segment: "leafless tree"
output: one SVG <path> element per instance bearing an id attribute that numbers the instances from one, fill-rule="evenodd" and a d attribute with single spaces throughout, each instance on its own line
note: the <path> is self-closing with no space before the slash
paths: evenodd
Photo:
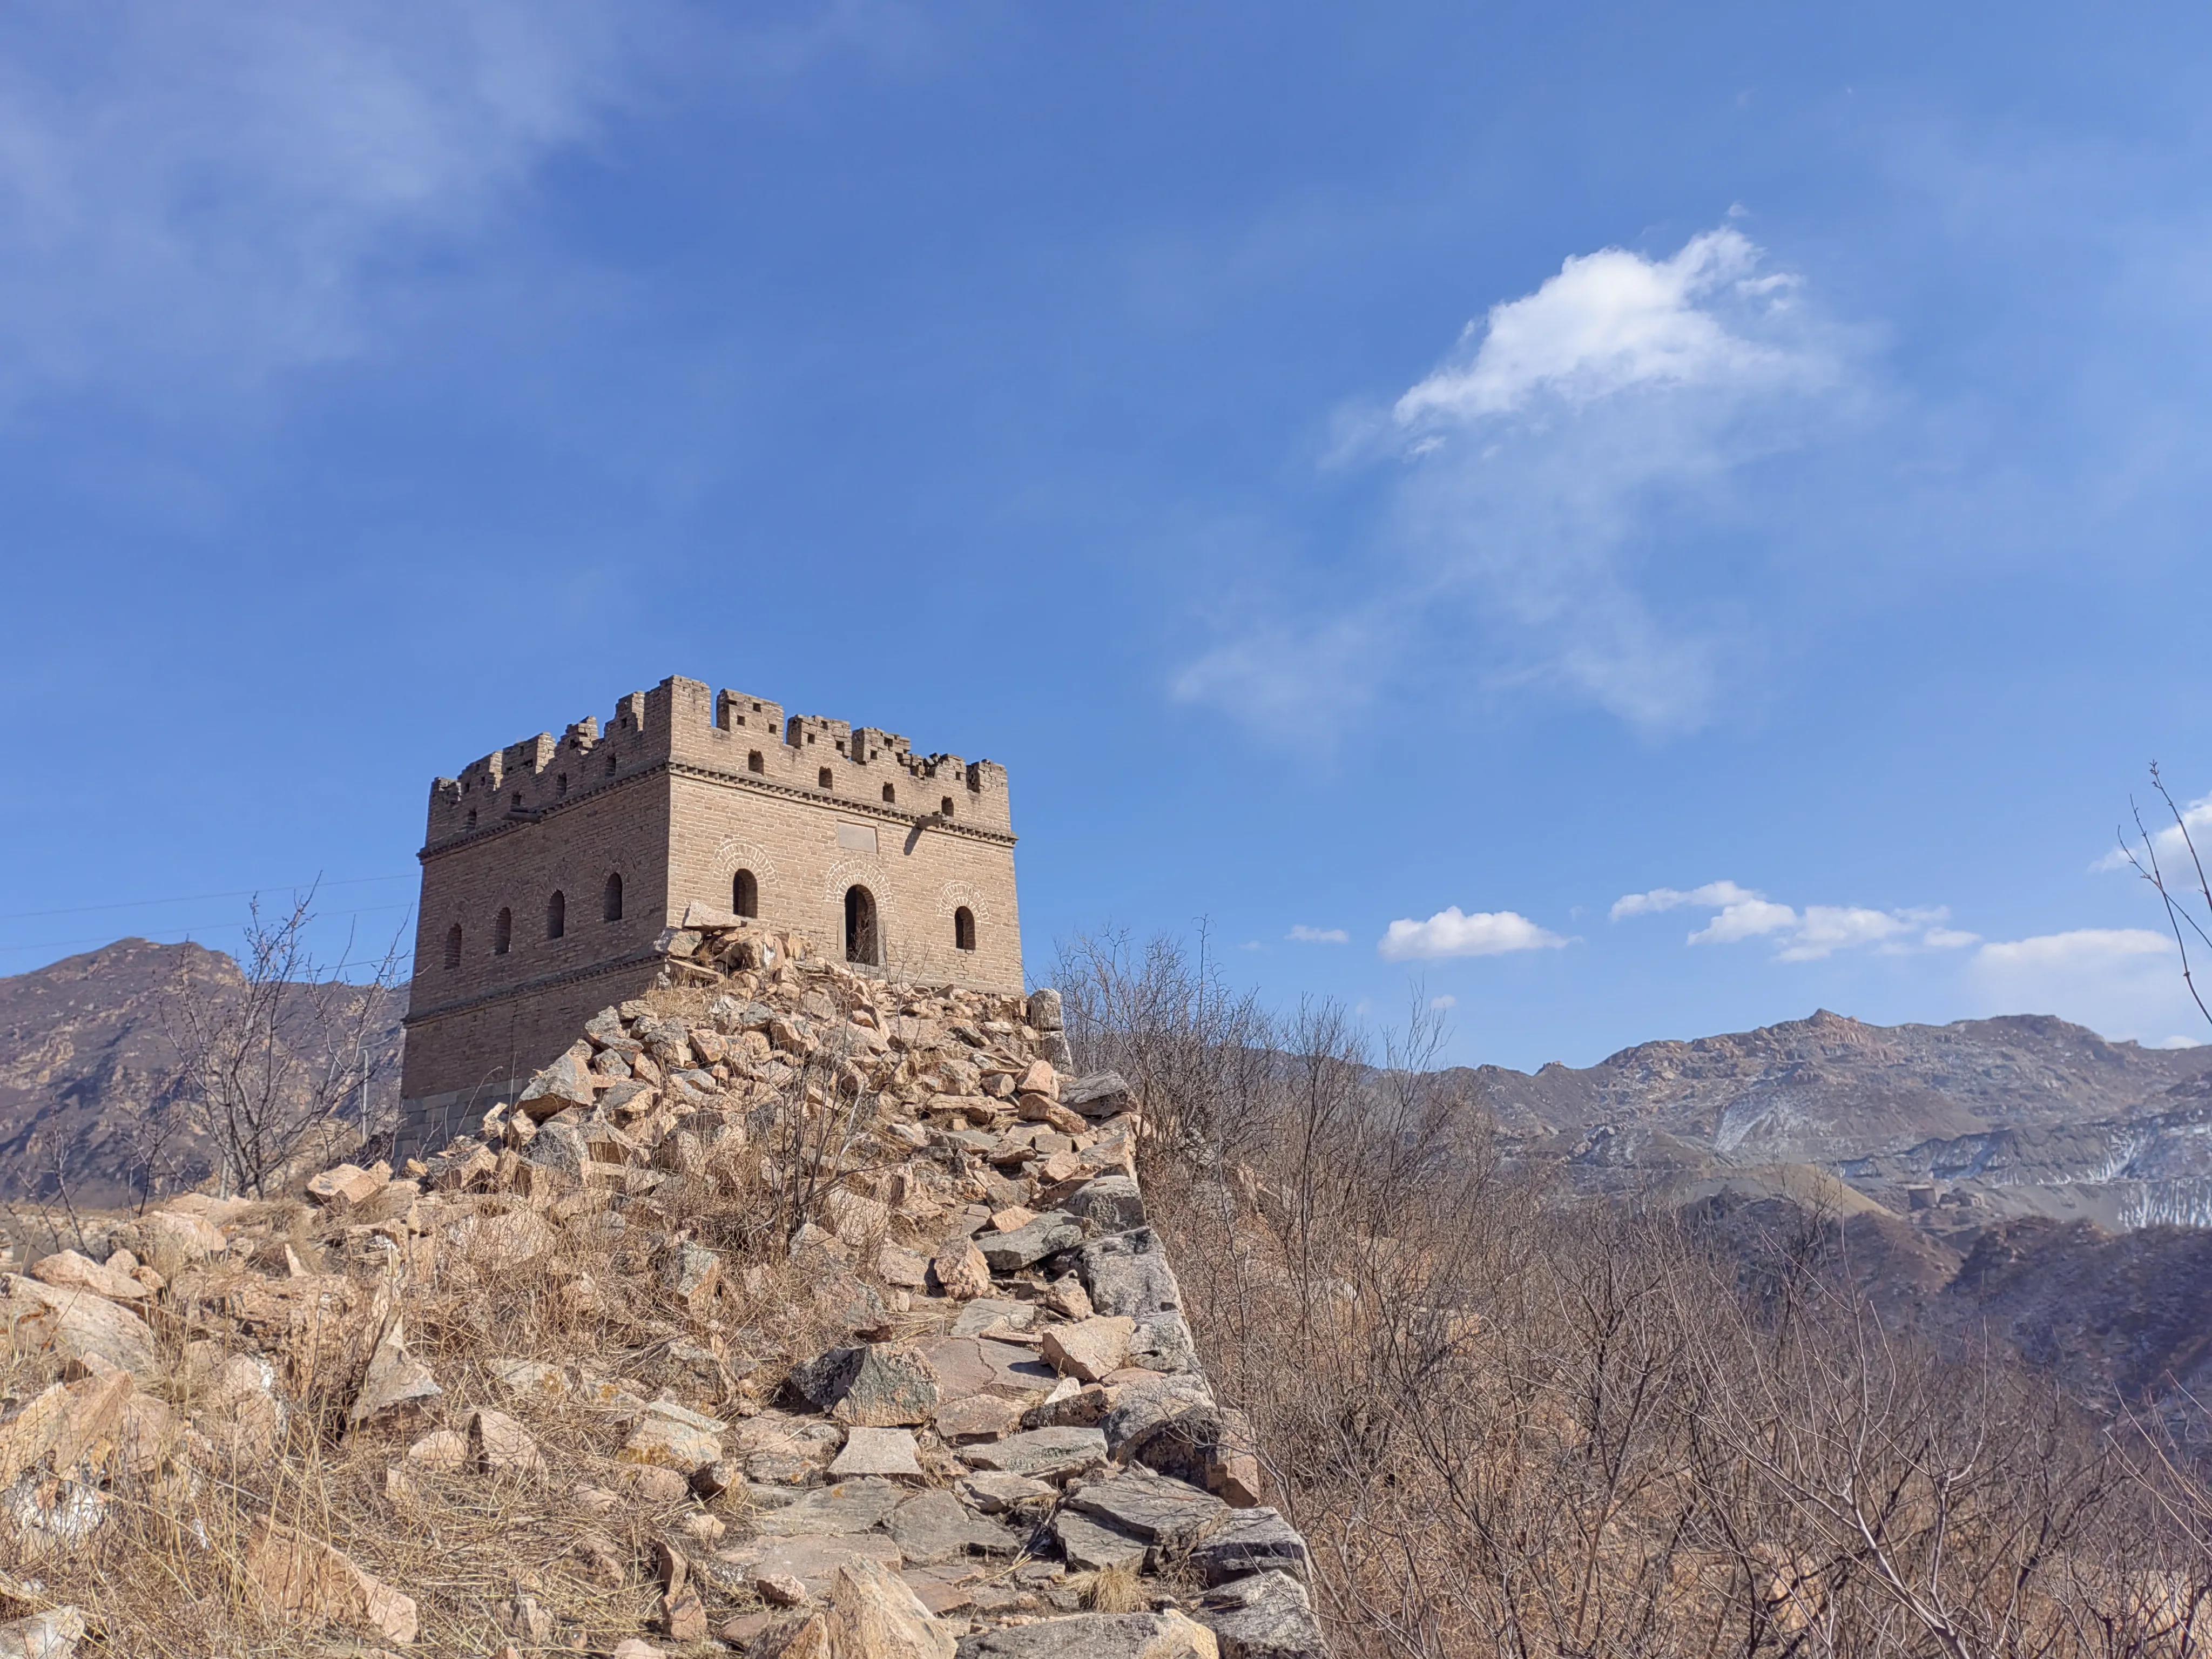
<path id="1" fill-rule="evenodd" d="M 367 1140 L 379 1127 L 368 1118 L 371 1091 L 397 1061 L 397 1048 L 385 1037 L 402 970 L 401 933 L 372 960 L 356 960 L 351 932 L 336 963 L 319 963 L 309 947 L 316 893 L 311 887 L 282 908 L 264 909 L 258 895 L 251 902 L 234 981 L 218 972 L 181 970 L 173 985 L 167 1006 L 169 1033 L 179 1057 L 173 1099 L 196 1135 L 207 1146 L 222 1191 L 260 1196 L 322 1138 Z"/>
<path id="2" fill-rule="evenodd" d="M 2180 956 L 2182 977 L 2202 1015 L 2212 1024 L 2212 1011 L 2196 984 L 2191 957 L 2191 938 L 2209 952 L 2212 947 L 2212 885 L 2193 840 L 2187 817 L 2165 783 L 2157 762 L 2149 766 L 2151 786 L 2173 821 L 2172 828 L 2186 858 L 2187 868 L 2170 873 L 2158 854 L 2155 838 L 2146 824 L 2140 805 L 2130 802 L 2136 834 L 2132 841 L 2124 829 L 2116 831 L 2123 854 L 2136 872 L 2154 889 L 2162 904 Z"/>

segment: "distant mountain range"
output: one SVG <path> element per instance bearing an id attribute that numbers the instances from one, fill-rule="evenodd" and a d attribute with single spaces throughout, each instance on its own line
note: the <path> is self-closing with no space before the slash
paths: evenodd
<path id="1" fill-rule="evenodd" d="M 1938 1025 L 1874 1026 L 1826 1012 L 1747 1033 L 1635 1046 L 1586 1069 L 1552 1064 L 1532 1074 L 1489 1066 L 1456 1072 L 1521 1158 L 1555 1164 L 1584 1191 L 1640 1191 L 1674 1205 L 1753 1270 L 1781 1244 L 1817 1222 L 1827 1261 L 1864 1287 L 1888 1316 L 1946 1337 L 1992 1331 L 2107 1407 L 2169 1399 L 2179 1388 L 2212 1399 L 2212 1047 L 2148 1050 L 2050 1017 L 2019 1016 Z"/>
<path id="2" fill-rule="evenodd" d="M 1890 1315 L 1942 1331 L 1991 1328 L 2111 1404 L 2165 1394 L 2177 1383 L 2212 1393 L 2212 1048 L 2148 1050 L 2049 1017 L 2021 1016 L 1930 1026 L 1877 1027 L 1826 1012 L 1746 1033 L 1639 1044 L 1587 1068 L 1460 1068 L 1450 1073 L 1497 1121 L 1510 1154 L 1555 1166 L 1583 1191 L 1641 1190 L 1680 1209 L 1746 1261 L 1811 1218 L 1827 1230 L 1827 1247 Z M 240 983 L 234 963 L 203 947 L 129 939 L 0 981 L 0 1200 L 52 1201 L 64 1188 L 80 1207 L 129 1203 L 143 1176 L 135 1166 L 133 1126 L 160 1112 L 176 1062 L 168 991 L 182 969 L 216 988 Z M 380 1041 L 397 1046 L 404 995 L 395 998 Z M 379 1085 L 374 1109 L 387 1109 L 397 1091 L 397 1067 Z"/>
<path id="3" fill-rule="evenodd" d="M 167 945 L 129 938 L 24 975 L 0 978 L 0 1200 L 54 1201 L 65 1194 L 78 1206 L 109 1207 L 133 1201 L 143 1182 L 141 1126 L 168 1111 L 178 1052 L 170 1035 L 174 1020 L 172 989 L 185 972 L 213 998 L 240 995 L 243 979 L 231 957 L 192 944 Z M 396 1052 L 404 993 L 395 998 L 377 1041 Z M 175 1136 L 168 1150 L 189 1166 L 204 1157 L 186 1131 Z M 372 1112 L 397 1101 L 397 1071 L 371 1091 Z"/>

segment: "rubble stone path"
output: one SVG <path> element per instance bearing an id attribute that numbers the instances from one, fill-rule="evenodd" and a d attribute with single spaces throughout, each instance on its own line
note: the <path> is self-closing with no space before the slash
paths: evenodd
<path id="1" fill-rule="evenodd" d="M 1246 1424 L 1210 1389 L 1134 1172 L 1142 1111 L 1121 1078 L 1076 1072 L 1054 991 L 1019 999 L 905 986 L 807 957 L 805 942 L 746 923 L 683 928 L 663 939 L 671 989 L 593 1017 L 575 1046 L 474 1132 L 399 1172 L 341 1164 L 306 1188 L 356 1267 L 301 1322 L 302 1271 L 233 1224 L 244 1206 L 193 1196 L 146 1215 L 104 1261 L 65 1251 L 7 1279 L 0 1310 L 16 1335 L 62 1353 L 71 1374 L 0 1424 L 0 1484 L 49 1496 L 88 1502 L 87 1515 L 40 1512 L 33 1528 L 96 1530 L 103 1484 L 179 1455 L 213 1459 L 279 1443 L 291 1401 L 316 1370 L 322 1331 L 366 1352 L 346 1414 L 349 1432 L 392 1436 L 387 1491 L 397 1504 L 442 1470 L 540 1479 L 546 1458 L 524 1425 L 490 1400 L 463 1411 L 409 1342 L 398 1285 L 457 1254 L 529 1261 L 560 1226 L 586 1223 L 652 1235 L 663 1289 L 703 1316 L 736 1270 L 666 1220 L 675 1188 L 722 1160 L 750 1159 L 773 1190 L 812 1180 L 819 1194 L 789 1250 L 842 1340 L 768 1367 L 719 1337 L 670 1340 L 718 1384 L 647 1398 L 589 1362 L 494 1361 L 505 1397 L 593 1389 L 628 1427 L 620 1458 L 698 1516 L 609 1574 L 648 1572 L 658 1592 L 651 1624 L 610 1650 L 622 1658 L 736 1650 L 758 1659 L 1312 1659 L 1324 1650 L 1310 1604 L 1307 1547 L 1265 1497 Z M 416 1639 L 416 1605 L 326 1544 L 270 1524 L 253 1540 L 246 1586 L 262 1612 L 403 1647 Z M 194 1408 L 165 1404 L 153 1332 L 176 1288 L 149 1261 L 205 1263 L 245 1255 L 275 1272 L 228 1285 L 222 1328 L 185 1345 Z M 0 1652 L 75 1653 L 84 1620 L 65 1606 L 0 1628 Z M 826 1123 L 847 1100 L 873 1102 L 848 1139 L 777 1142 L 773 1114 L 799 1094 Z M 550 1619 L 520 1594 L 501 1613 L 514 1654 L 568 1650 Z"/>

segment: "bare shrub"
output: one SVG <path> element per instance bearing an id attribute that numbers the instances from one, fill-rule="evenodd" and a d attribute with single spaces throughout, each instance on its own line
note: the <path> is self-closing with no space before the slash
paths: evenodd
<path id="1" fill-rule="evenodd" d="M 169 1033 L 179 1056 L 174 1083 L 161 1109 L 146 1115 L 139 1149 L 149 1189 L 189 1173 L 173 1164 L 181 1142 L 205 1146 L 221 1192 L 261 1195 L 326 1152 L 360 1144 L 387 1127 L 370 1121 L 368 1103 L 374 1082 L 398 1063 L 397 1048 L 381 1039 L 401 974 L 398 934 L 378 957 L 364 963 L 353 959 L 351 934 L 337 963 L 323 964 L 308 947 L 315 895 L 312 888 L 280 911 L 264 911 L 258 896 L 252 902 L 234 981 L 182 970 L 171 990 Z"/>
<path id="2" fill-rule="evenodd" d="M 1995 1352 L 1947 1358 L 1882 1324 L 1807 1243 L 1767 1280 L 1745 1285 L 1663 1209 L 1576 1199 L 1536 1171 L 1505 1165 L 1480 1115 L 1431 1068 L 1441 1038 L 1419 996 L 1402 1031 L 1373 1046 L 1340 1008 L 1311 1002 L 1278 1019 L 1224 988 L 1206 955 L 1114 939 L 1069 950 L 1062 984 L 1079 1063 L 1118 1068 L 1147 1093 L 1146 1200 L 1176 1260 L 1188 1313 L 1217 1391 L 1248 1415 L 1276 1501 L 1303 1530 L 1322 1565 L 1316 1593 L 1340 1652 L 1366 1656 L 1719 1655 L 2178 1656 L 2199 1651 L 2212 1559 L 2188 1524 L 2194 1479 L 2174 1462 L 2124 1453 L 2122 1437 Z"/>

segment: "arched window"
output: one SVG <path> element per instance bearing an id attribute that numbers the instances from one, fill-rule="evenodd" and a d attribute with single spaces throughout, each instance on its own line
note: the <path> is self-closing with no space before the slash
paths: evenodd
<path id="1" fill-rule="evenodd" d="M 603 919 L 609 922 L 621 921 L 623 915 L 623 882 L 619 873 L 611 873 L 607 878 L 603 895 Z"/>
<path id="2" fill-rule="evenodd" d="M 565 896 L 560 890 L 555 890 L 548 902 L 546 917 L 546 936 L 550 940 L 563 938 L 565 932 Z"/>
<path id="3" fill-rule="evenodd" d="M 612 776 L 617 771 L 618 757 L 615 753 L 610 752 L 606 757 L 605 769 L 606 775 Z"/>
<path id="4" fill-rule="evenodd" d="M 956 909 L 953 919 L 956 949 L 964 951 L 973 951 L 975 948 L 975 925 L 973 912 L 963 905 Z"/>
<path id="5" fill-rule="evenodd" d="M 880 964 L 880 943 L 876 902 L 866 888 L 855 884 L 848 889 L 845 896 L 845 914 L 846 960 L 854 963 L 872 965 Z"/>
<path id="6" fill-rule="evenodd" d="M 762 751 L 753 750 L 748 753 L 747 768 L 749 772 L 757 775 L 764 774 L 764 758 Z"/>
<path id="7" fill-rule="evenodd" d="M 458 970 L 461 963 L 463 950 L 463 931 L 459 924 L 454 923 L 447 933 L 445 944 L 444 965 L 447 971 Z"/>
<path id="8" fill-rule="evenodd" d="M 510 952 L 512 937 L 512 914 L 510 909 L 502 908 L 495 918 L 493 948 L 495 955 L 503 956 Z"/>
<path id="9" fill-rule="evenodd" d="M 477 827 L 477 811 L 476 808 L 472 807 L 467 811 L 465 828 L 471 830 Z"/>
<path id="10" fill-rule="evenodd" d="M 833 788 L 833 774 L 831 769 L 824 767 L 818 770 L 818 787 L 825 790 Z"/>
<path id="11" fill-rule="evenodd" d="M 893 804 L 896 800 L 895 787 L 892 783 L 887 782 L 882 787 L 881 793 L 883 801 L 887 804 Z"/>
<path id="12" fill-rule="evenodd" d="M 569 780 L 567 773 L 562 773 L 557 776 L 557 794 L 561 797 L 565 797 L 568 791 Z"/>
<path id="13" fill-rule="evenodd" d="M 735 872 L 732 878 L 732 910 L 738 917 L 757 918 L 759 913 L 757 881 L 750 870 L 741 869 Z"/>
<path id="14" fill-rule="evenodd" d="M 942 798 L 940 805 L 940 816 L 949 818 L 954 816 L 954 802 L 951 796 Z"/>

